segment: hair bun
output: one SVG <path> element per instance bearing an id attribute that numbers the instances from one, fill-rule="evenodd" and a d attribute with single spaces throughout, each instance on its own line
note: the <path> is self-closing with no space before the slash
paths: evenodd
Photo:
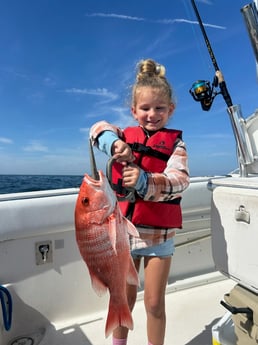
<path id="1" fill-rule="evenodd" d="M 138 67 L 137 80 L 141 80 L 147 77 L 154 77 L 156 76 L 164 78 L 165 76 L 166 71 L 164 66 L 158 63 L 151 59 L 145 59 L 147 60 L 142 60 L 139 62 Z"/>
<path id="2" fill-rule="evenodd" d="M 136 106 L 138 93 L 142 87 L 149 87 L 157 90 L 162 93 L 169 103 L 175 104 L 174 96 L 173 93 L 172 88 L 165 75 L 166 71 L 165 67 L 161 64 L 151 59 L 143 59 L 145 60 L 140 60 L 136 66 L 137 70 L 136 81 L 132 88 L 132 106 Z"/>

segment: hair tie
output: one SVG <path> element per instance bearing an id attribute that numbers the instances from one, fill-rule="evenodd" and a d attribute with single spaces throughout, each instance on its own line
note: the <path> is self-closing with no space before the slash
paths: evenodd
<path id="1" fill-rule="evenodd" d="M 166 71 L 164 66 L 160 64 L 157 64 L 156 67 L 156 74 L 161 77 L 164 77 L 165 75 L 165 73 Z"/>

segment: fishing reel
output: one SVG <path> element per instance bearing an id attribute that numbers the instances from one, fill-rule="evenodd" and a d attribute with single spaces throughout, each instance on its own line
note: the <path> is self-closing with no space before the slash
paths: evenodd
<path id="1" fill-rule="evenodd" d="M 209 81 L 201 80 L 199 80 L 194 83 L 193 83 L 192 87 L 189 91 L 192 96 L 194 100 L 200 102 L 203 110 L 207 111 L 210 109 L 214 99 L 221 92 L 217 92 L 215 88 L 218 86 L 218 79 L 215 75 L 212 85 L 211 86 Z"/>

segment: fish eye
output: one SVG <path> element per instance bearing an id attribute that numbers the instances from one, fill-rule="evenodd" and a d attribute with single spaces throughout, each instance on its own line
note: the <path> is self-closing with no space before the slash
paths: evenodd
<path id="1" fill-rule="evenodd" d="M 89 198 L 87 197 L 83 197 L 81 201 L 84 206 L 87 206 L 89 203 Z"/>

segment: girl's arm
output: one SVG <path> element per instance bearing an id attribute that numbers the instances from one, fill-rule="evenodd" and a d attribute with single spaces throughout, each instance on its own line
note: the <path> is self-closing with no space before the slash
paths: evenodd
<path id="1" fill-rule="evenodd" d="M 100 121 L 91 127 L 90 132 L 90 136 L 92 143 L 98 147 L 98 149 L 105 153 L 109 156 L 113 156 L 116 161 L 121 163 L 126 164 L 134 161 L 134 157 L 131 149 L 128 144 L 123 141 L 123 131 L 119 128 L 104 121 Z"/>
<path id="2" fill-rule="evenodd" d="M 110 156 L 112 156 L 111 148 L 112 148 L 113 143 L 121 137 L 122 137 L 122 131 L 117 127 L 108 123 L 109 122 L 103 121 L 99 121 L 91 127 L 90 132 L 90 138 L 93 144 L 93 145 L 97 146 L 100 150 Z"/>
<path id="3" fill-rule="evenodd" d="M 173 199 L 180 196 L 180 195 L 188 186 L 190 182 L 187 153 L 184 142 L 180 139 L 178 139 L 174 151 L 171 156 L 167 163 L 167 166 L 163 173 L 147 173 L 148 177 L 147 186 L 147 190 L 144 196 L 144 200 L 155 201 L 165 201 Z"/>

